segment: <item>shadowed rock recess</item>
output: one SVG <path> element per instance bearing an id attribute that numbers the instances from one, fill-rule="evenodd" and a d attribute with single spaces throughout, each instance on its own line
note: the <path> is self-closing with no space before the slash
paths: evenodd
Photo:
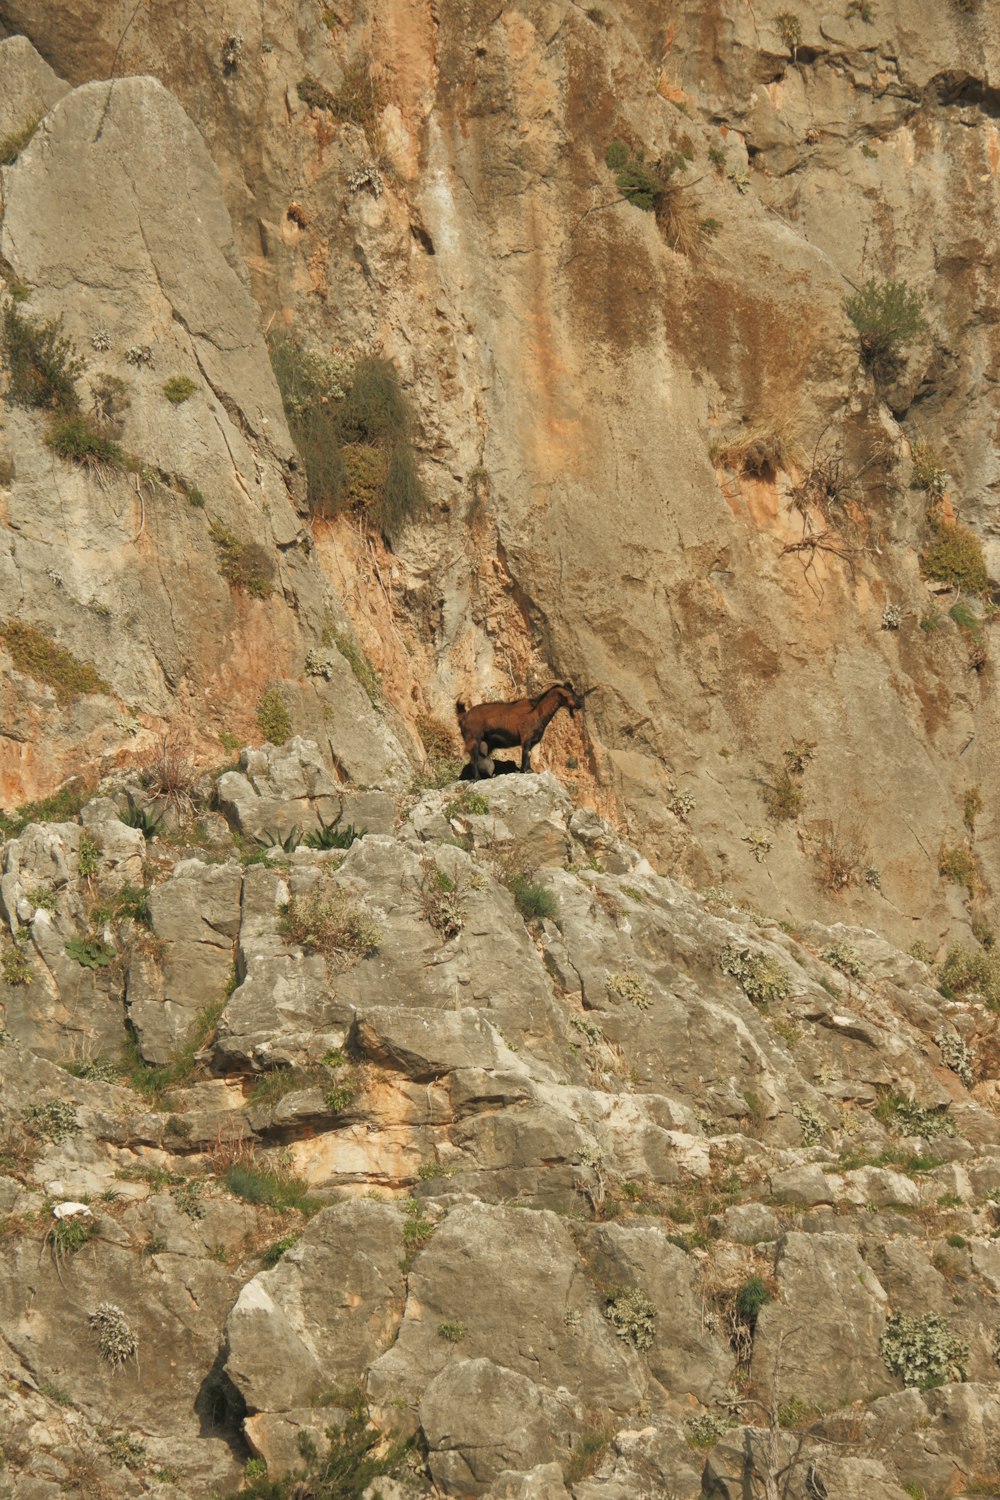
<path id="1" fill-rule="evenodd" d="M 265 7 L 0 0 L 0 1496 L 14 1500 L 418 1500 L 938 1500 L 1000 1495 L 1000 924 L 994 623 L 1000 594 L 997 441 L 1000 33 L 991 0 L 854 0 L 782 10 L 740 0 L 475 3 L 273 1 Z M 463 783 L 454 703 L 533 695 L 557 680 L 588 694 L 582 714 L 554 718 L 526 774 Z"/>

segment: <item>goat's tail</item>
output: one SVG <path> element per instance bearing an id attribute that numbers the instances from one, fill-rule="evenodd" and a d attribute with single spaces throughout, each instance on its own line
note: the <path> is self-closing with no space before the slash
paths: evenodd
<path id="1" fill-rule="evenodd" d="M 467 705 L 461 700 L 456 700 L 455 707 L 456 714 L 460 717 L 464 716 L 467 711 Z"/>

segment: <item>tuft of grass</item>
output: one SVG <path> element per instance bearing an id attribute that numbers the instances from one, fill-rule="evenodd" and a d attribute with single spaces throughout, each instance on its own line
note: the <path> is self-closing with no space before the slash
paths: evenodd
<path id="1" fill-rule="evenodd" d="M 552 919 L 558 910 L 558 903 L 555 896 L 542 885 L 531 880 L 526 874 L 518 873 L 512 876 L 508 885 L 520 914 L 527 921 Z"/>
<path id="2" fill-rule="evenodd" d="M 332 643 L 349 664 L 353 673 L 374 706 L 378 706 L 382 698 L 380 681 L 377 671 L 362 650 L 346 635 L 336 630 L 331 630 Z"/>
<path id="3" fill-rule="evenodd" d="M 0 166 L 10 166 L 15 163 L 19 155 L 31 140 L 40 122 L 41 116 L 36 116 L 18 131 L 12 132 L 0 139 Z"/>
<path id="4" fill-rule="evenodd" d="M 277 1265 L 284 1254 L 298 1242 L 300 1235 L 294 1233 L 283 1237 L 266 1248 L 261 1254 L 261 1260 L 266 1269 L 270 1269 Z"/>
<path id="5" fill-rule="evenodd" d="M 220 574 L 235 588 L 255 598 L 267 599 L 273 591 L 276 568 L 270 552 L 260 543 L 242 541 L 230 530 L 217 521 L 210 523 L 209 534 L 217 550 Z"/>
<path id="6" fill-rule="evenodd" d="M 185 1040 L 170 1063 L 157 1066 L 147 1064 L 141 1054 L 134 1031 L 128 1031 L 125 1047 L 119 1063 L 119 1070 L 124 1083 L 154 1103 L 160 1103 L 165 1090 L 188 1080 L 195 1072 L 197 1055 L 210 1039 L 227 1000 L 223 999 L 206 1006 L 196 1017 Z"/>
<path id="7" fill-rule="evenodd" d="M 15 837 L 31 823 L 62 822 L 76 821 L 82 807 L 93 793 L 76 778 L 48 798 L 32 803 L 24 804 L 11 813 L 0 812 L 0 834 L 9 837 Z M 4 633 L 0 627 L 0 639 Z"/>
<path id="8" fill-rule="evenodd" d="M 941 992 L 948 998 L 957 998 L 979 993 L 992 1011 L 1000 1010 L 1000 951 L 975 948 L 962 944 L 955 944 L 948 951 L 938 971 L 938 981 Z"/>
<path id="9" fill-rule="evenodd" d="M 971 899 L 975 896 L 977 873 L 974 855 L 969 847 L 960 845 L 952 846 L 942 845 L 939 855 L 938 869 L 940 874 L 954 883 L 965 887 Z"/>
<path id="10" fill-rule="evenodd" d="M 337 119 L 356 125 L 363 130 L 371 147 L 377 150 L 381 143 L 379 119 L 385 104 L 383 93 L 372 73 L 370 60 L 362 54 L 345 68 L 340 86 L 329 107 Z"/>
<path id="11" fill-rule="evenodd" d="M 796 449 L 792 422 L 781 418 L 752 424 L 728 441 L 713 444 L 709 451 L 712 463 L 748 476 L 772 478 L 782 471 L 786 471 L 794 461 Z"/>
<path id="12" fill-rule="evenodd" d="M 45 444 L 62 459 L 96 471 L 118 470 L 127 467 L 126 455 L 120 445 L 107 435 L 89 415 L 70 412 L 55 418 L 45 435 Z"/>
<path id="13" fill-rule="evenodd" d="M 292 732 L 292 721 L 287 705 L 278 688 L 273 685 L 266 690 L 257 706 L 256 713 L 257 722 L 266 741 L 277 746 L 285 744 Z"/>
<path id="14" fill-rule="evenodd" d="M 438 1325 L 438 1336 L 448 1342 L 459 1343 L 464 1339 L 467 1331 L 466 1325 L 460 1321 L 446 1321 Z"/>
<path id="15" fill-rule="evenodd" d="M 974 595 L 983 595 L 990 585 L 982 544 L 977 534 L 969 528 L 957 522 L 947 524 L 940 520 L 932 521 L 933 538 L 920 555 L 921 572 L 924 577 L 946 584 L 955 590 Z"/>
<path id="16" fill-rule="evenodd" d="M 0 976 L 6 984 L 13 988 L 28 986 L 32 981 L 32 968 L 24 944 L 14 941 L 10 947 L 5 948 L 0 957 Z"/>
<path id="17" fill-rule="evenodd" d="M 800 780 L 796 778 L 786 765 L 781 767 L 767 767 L 774 780 L 764 784 L 762 788 L 762 797 L 769 816 L 775 821 L 795 820 L 801 812 L 804 800 L 804 794 Z"/>
<path id="18" fill-rule="evenodd" d="M 18 671 L 52 688 L 60 707 L 73 702 L 81 695 L 102 693 L 110 695 L 111 690 L 90 663 L 82 663 L 44 631 L 28 624 L 11 619 L 0 624 L 0 640 Z M 45 804 L 34 804 L 37 809 Z"/>
<path id="19" fill-rule="evenodd" d="M 300 100 L 310 108 L 328 110 L 332 111 L 334 107 L 334 94 L 311 75 L 307 75 L 296 84 L 296 92 Z"/>
<path id="20" fill-rule="evenodd" d="M 163 393 L 167 400 L 173 404 L 181 404 L 188 400 L 199 388 L 198 383 L 185 376 L 173 376 L 163 384 Z"/>
<path id="21" fill-rule="evenodd" d="M 225 1172 L 225 1183 L 229 1190 L 243 1201 L 280 1210 L 294 1209 L 306 1214 L 314 1213 L 320 1206 L 316 1200 L 309 1197 L 308 1184 L 289 1170 L 276 1166 L 259 1166 L 252 1159 L 235 1162 Z"/>
<path id="22" fill-rule="evenodd" d="M 932 445 L 928 441 L 917 439 L 913 446 L 910 488 L 916 491 L 929 493 L 936 499 L 940 499 L 946 490 L 949 477 Z"/>

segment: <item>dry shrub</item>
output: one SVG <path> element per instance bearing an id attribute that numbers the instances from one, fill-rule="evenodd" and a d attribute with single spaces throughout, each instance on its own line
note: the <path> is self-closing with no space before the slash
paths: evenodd
<path id="1" fill-rule="evenodd" d="M 656 206 L 655 215 L 657 223 L 666 241 L 672 250 L 689 257 L 697 253 L 713 234 L 703 226 L 717 222 L 702 217 L 694 200 L 686 194 L 684 184 L 671 184 L 665 189 Z"/>
<path id="2" fill-rule="evenodd" d="M 795 435 L 796 423 L 792 416 L 777 414 L 769 420 L 752 424 L 728 441 L 713 444 L 710 450 L 712 461 L 718 466 L 754 477 L 774 478 L 779 471 L 786 471 L 796 462 L 797 446 Z"/>
<path id="3" fill-rule="evenodd" d="M 40 1155 L 40 1145 L 19 1123 L 8 1123 L 0 1132 L 0 1173 L 23 1181 L 28 1178 Z"/>
<path id="4" fill-rule="evenodd" d="M 177 746 L 171 743 L 163 735 L 159 755 L 140 769 L 140 780 L 151 802 L 161 798 L 181 816 L 188 816 L 193 813 L 195 784 L 197 779 L 197 773 L 191 762 L 183 756 Z"/>
<path id="5" fill-rule="evenodd" d="M 837 894 L 870 880 L 871 865 L 869 852 L 861 825 L 843 826 L 828 824 L 821 834 L 815 849 L 815 856 L 820 884 L 831 894 Z"/>
<path id="6" fill-rule="evenodd" d="M 330 882 L 323 882 L 304 895 L 292 897 L 283 914 L 280 929 L 295 945 L 338 961 L 345 966 L 377 952 L 382 940 L 382 931 L 369 915 L 351 903 L 343 890 Z"/>

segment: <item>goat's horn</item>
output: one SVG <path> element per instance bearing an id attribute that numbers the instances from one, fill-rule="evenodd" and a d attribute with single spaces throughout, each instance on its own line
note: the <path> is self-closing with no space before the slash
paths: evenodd
<path id="1" fill-rule="evenodd" d="M 579 694 L 580 699 L 585 699 L 593 693 L 593 692 L 601 690 L 603 685 L 597 684 Z"/>

